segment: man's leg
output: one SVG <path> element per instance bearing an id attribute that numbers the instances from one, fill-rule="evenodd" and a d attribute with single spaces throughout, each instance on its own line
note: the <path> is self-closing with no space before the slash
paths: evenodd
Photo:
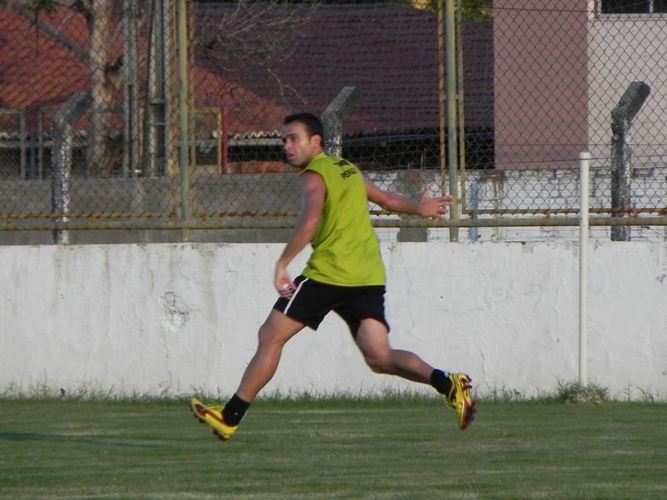
<path id="1" fill-rule="evenodd" d="M 271 380 L 277 369 L 284 345 L 296 334 L 304 328 L 303 324 L 273 309 L 264 323 L 260 328 L 258 335 L 258 345 L 255 355 L 247 366 L 236 394 L 240 398 L 248 403 L 252 402 L 263 387 Z"/>
<path id="2" fill-rule="evenodd" d="M 224 441 L 232 437 L 251 403 L 262 388 L 271 380 L 278 366 L 283 348 L 287 341 L 305 326 L 274 309 L 260 328 L 258 336 L 258 346 L 255 354 L 246 369 L 237 392 L 222 406 L 206 406 L 194 397 L 191 402 L 191 408 L 196 417 L 213 428 L 215 434 Z"/>
<path id="3" fill-rule="evenodd" d="M 355 340 L 368 366 L 376 373 L 394 375 L 419 383 L 429 384 L 434 368 L 425 362 L 417 355 L 407 351 L 392 349 L 389 343 L 388 331 L 384 324 L 376 320 L 369 318 L 361 321 Z"/>
<path id="4" fill-rule="evenodd" d="M 415 354 L 407 351 L 392 349 L 389 343 L 387 327 L 379 321 L 370 318 L 362 320 L 355 339 L 356 343 L 369 367 L 376 373 L 394 375 L 415 382 L 429 384 L 446 397 L 448 405 L 456 412 L 459 427 L 463 430 L 467 428 L 474 418 L 475 411 L 475 405 L 470 394 L 470 378 L 464 374 L 451 374 L 435 369 Z"/>

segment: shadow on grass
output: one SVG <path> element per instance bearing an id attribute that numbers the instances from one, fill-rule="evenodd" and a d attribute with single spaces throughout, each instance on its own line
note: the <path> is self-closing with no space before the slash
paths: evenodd
<path id="1" fill-rule="evenodd" d="M 39 433 L 17 432 L 0 432 L 0 441 L 23 442 L 61 442 L 70 444 L 77 443 L 89 445 L 125 447 L 130 448 L 164 448 L 168 445 L 164 443 L 149 443 L 139 440 L 122 437 L 104 437 L 92 435 L 88 436 Z"/>

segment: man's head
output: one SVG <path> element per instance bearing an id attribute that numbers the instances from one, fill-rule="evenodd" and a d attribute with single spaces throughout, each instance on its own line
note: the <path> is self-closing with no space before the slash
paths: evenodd
<path id="1" fill-rule="evenodd" d="M 300 113 L 287 116 L 284 120 L 281 132 L 281 136 L 283 141 L 283 146 L 287 162 L 294 167 L 303 168 L 309 163 L 312 158 L 323 151 L 323 137 L 324 133 L 322 123 L 318 117 L 310 113 Z"/>

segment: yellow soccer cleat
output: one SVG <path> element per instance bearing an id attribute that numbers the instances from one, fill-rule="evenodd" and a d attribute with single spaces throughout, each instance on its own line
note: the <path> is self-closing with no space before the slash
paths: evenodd
<path id="1" fill-rule="evenodd" d="M 225 424 L 222 415 L 223 406 L 219 405 L 209 406 L 205 405 L 195 398 L 192 398 L 190 405 L 191 410 L 195 416 L 200 422 L 208 425 L 213 428 L 213 433 L 218 436 L 221 440 L 225 441 L 231 438 L 235 432 L 238 426 L 229 426 Z"/>
<path id="2" fill-rule="evenodd" d="M 447 405 L 456 412 L 458 424 L 461 430 L 465 430 L 469 426 L 473 419 L 476 411 L 475 404 L 471 396 L 470 391 L 472 388 L 470 377 L 464 374 L 450 374 L 448 377 L 452 383 L 452 387 L 446 397 Z"/>

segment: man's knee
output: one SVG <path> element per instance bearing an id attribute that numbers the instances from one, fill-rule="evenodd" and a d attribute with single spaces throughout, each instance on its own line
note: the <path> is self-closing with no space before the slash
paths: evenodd
<path id="1" fill-rule="evenodd" d="M 258 342 L 262 345 L 266 344 L 270 344 L 276 341 L 279 336 L 280 331 L 272 323 L 266 322 L 259 328 L 258 335 Z"/>
<path id="2" fill-rule="evenodd" d="M 279 313 L 274 310 L 269 316 L 259 329 L 258 334 L 258 339 L 260 346 L 266 346 L 275 345 L 282 346 L 294 335 L 303 328 L 303 325 Z"/>
<path id="3" fill-rule="evenodd" d="M 373 372 L 377 374 L 387 374 L 391 373 L 391 365 L 389 357 L 385 354 L 383 355 L 376 353 L 370 354 L 365 354 L 364 358 L 366 363 Z"/>

